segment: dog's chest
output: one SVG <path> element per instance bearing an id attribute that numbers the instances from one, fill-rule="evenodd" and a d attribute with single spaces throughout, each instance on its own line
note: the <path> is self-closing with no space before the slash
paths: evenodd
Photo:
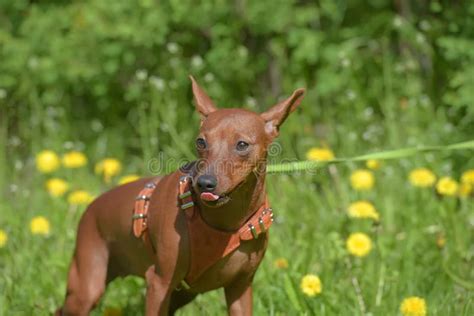
<path id="1" fill-rule="evenodd" d="M 263 258 L 267 244 L 267 234 L 262 234 L 259 239 L 244 242 L 233 252 L 224 258 L 221 259 L 204 272 L 192 285 L 191 291 L 198 293 L 200 293 L 227 286 L 231 284 L 238 279 L 250 277 L 254 274 Z"/>

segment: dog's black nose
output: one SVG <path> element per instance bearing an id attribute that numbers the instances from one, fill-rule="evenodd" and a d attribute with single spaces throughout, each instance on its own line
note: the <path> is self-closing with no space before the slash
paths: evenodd
<path id="1" fill-rule="evenodd" d="M 198 177 L 197 182 L 199 188 L 201 192 L 210 192 L 214 191 L 217 185 L 217 180 L 215 176 L 209 175 L 202 175 Z"/>

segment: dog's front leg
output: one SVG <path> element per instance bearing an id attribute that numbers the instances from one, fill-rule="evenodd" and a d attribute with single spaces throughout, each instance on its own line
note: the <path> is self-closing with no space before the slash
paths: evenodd
<path id="1" fill-rule="evenodd" d="M 251 288 L 252 278 L 241 278 L 231 284 L 225 288 L 225 294 L 228 312 L 229 315 L 232 316 L 252 315 L 252 286 Z"/>
<path id="2" fill-rule="evenodd" d="M 154 264 L 147 269 L 146 275 L 147 288 L 146 297 L 146 316 L 168 315 L 171 295 L 175 286 L 173 285 L 171 280 L 166 280 L 161 276 L 157 274 Z"/>

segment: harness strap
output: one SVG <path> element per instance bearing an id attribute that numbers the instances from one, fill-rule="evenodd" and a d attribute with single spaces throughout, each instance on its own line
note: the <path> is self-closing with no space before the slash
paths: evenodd
<path id="1" fill-rule="evenodd" d="M 144 185 L 146 186 L 141 190 L 136 198 L 134 210 L 132 217 L 132 223 L 133 232 L 134 236 L 138 238 L 142 238 L 143 242 L 154 252 L 155 250 L 150 240 L 149 235 L 147 232 L 147 221 L 149 205 L 150 200 L 153 193 L 160 179 L 156 179 Z"/>
<path id="2" fill-rule="evenodd" d="M 202 218 L 200 214 L 196 209 L 192 200 L 191 183 L 191 178 L 188 176 L 184 176 L 180 179 L 179 186 L 179 195 L 181 199 L 181 209 L 186 212 L 188 232 L 189 237 L 190 261 L 189 271 L 182 284 L 183 288 L 189 288 L 192 283 L 217 261 L 226 256 L 238 248 L 242 241 L 257 239 L 259 235 L 266 232 L 270 227 L 273 221 L 273 212 L 269 205 L 267 197 L 265 197 L 265 202 L 247 221 L 238 231 L 232 232 L 224 231 L 216 229 L 208 225 Z"/>
<path id="3" fill-rule="evenodd" d="M 180 199 L 181 203 L 180 207 L 185 213 L 188 219 L 191 219 L 194 215 L 195 211 L 194 208 L 194 203 L 192 195 L 191 187 L 190 182 L 191 184 L 191 178 L 189 175 L 185 175 L 180 178 L 179 183 L 179 194 L 178 198 Z"/>
<path id="4" fill-rule="evenodd" d="M 180 208 L 186 213 L 190 254 L 190 261 L 189 270 L 185 278 L 181 283 L 181 288 L 189 289 L 191 284 L 195 281 L 208 269 L 219 260 L 223 258 L 238 248 L 242 241 L 256 239 L 268 230 L 272 224 L 273 220 L 273 212 L 269 205 L 267 197 L 265 197 L 264 203 L 246 222 L 239 230 L 232 232 L 219 230 L 208 225 L 202 218 L 193 200 L 191 178 L 189 175 L 185 175 L 180 178 L 178 186 Z M 149 202 L 153 193 L 157 186 L 159 179 L 154 180 L 154 181 L 147 183 L 137 196 L 132 217 L 133 233 L 137 238 L 141 238 L 146 245 L 154 252 L 156 252 L 150 240 L 149 232 L 147 228 L 147 221 Z"/>

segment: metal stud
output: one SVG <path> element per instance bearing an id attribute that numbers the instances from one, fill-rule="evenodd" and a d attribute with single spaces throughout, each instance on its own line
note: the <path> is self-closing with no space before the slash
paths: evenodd
<path id="1" fill-rule="evenodd" d="M 147 216 L 148 215 L 144 214 L 138 213 L 140 214 L 133 214 L 132 217 L 133 220 L 146 218 Z"/>
<path id="2" fill-rule="evenodd" d="M 258 221 L 261 231 L 261 232 L 265 232 L 266 228 L 265 230 L 265 227 L 262 217 L 261 218 L 260 216 Z"/>
<path id="3" fill-rule="evenodd" d="M 148 182 L 145 186 L 145 188 L 155 188 L 156 187 L 155 183 L 151 182 L 149 184 Z"/>
<path id="4" fill-rule="evenodd" d="M 140 195 L 136 197 L 136 200 L 140 200 L 149 201 L 150 199 L 150 197 L 146 195 Z"/>

